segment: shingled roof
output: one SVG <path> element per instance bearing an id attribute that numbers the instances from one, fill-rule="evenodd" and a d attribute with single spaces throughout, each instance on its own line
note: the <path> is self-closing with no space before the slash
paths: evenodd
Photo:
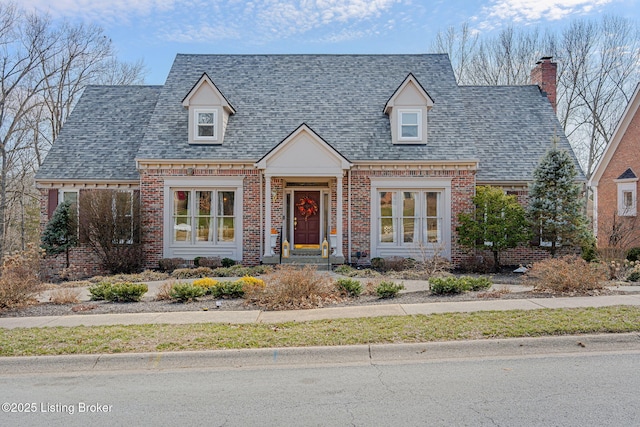
<path id="1" fill-rule="evenodd" d="M 547 98 L 535 84 L 524 86 L 461 86 L 460 90 L 463 96 L 467 113 L 468 124 L 474 137 L 479 160 L 478 181 L 528 181 L 532 179 L 533 172 L 540 160 L 551 147 L 555 138 L 559 148 L 567 150 L 573 156 L 578 173 L 578 180 L 585 180 L 578 162 Z"/>
<path id="2" fill-rule="evenodd" d="M 136 168 L 135 157 L 162 87 L 158 86 L 88 86 L 71 114 L 36 175 L 36 180 L 82 180 L 86 181 L 139 180 L 139 175 Z"/>
<path id="3" fill-rule="evenodd" d="M 139 159 L 183 159 L 258 160 L 304 122 L 349 160 L 423 160 L 476 159 L 476 154 L 465 121 L 465 111 L 447 55 L 177 55 L 138 154 Z M 189 145 L 187 136 L 188 114 L 180 102 L 204 73 L 208 75 L 237 111 L 229 120 L 223 145 L 201 146 Z M 436 105 L 429 114 L 428 144 L 420 146 L 395 146 L 391 145 L 389 117 L 383 113 L 384 104 L 409 74 L 413 74 L 433 98 Z"/>
<path id="4" fill-rule="evenodd" d="M 570 148 L 549 103 L 536 86 L 458 87 L 448 57 L 443 54 L 406 55 L 184 55 L 177 55 L 164 86 L 93 86 L 87 88 L 37 175 L 38 180 L 68 179 L 75 180 L 133 180 L 139 178 L 134 160 L 163 160 L 258 161 L 304 122 L 350 161 L 403 161 L 480 160 L 478 179 L 482 181 L 529 181 L 539 160 L 548 148 L 555 133 L 560 137 L 560 146 Z M 223 145 L 188 145 L 188 113 L 181 102 L 205 72 L 237 111 L 228 120 Z M 435 102 L 428 114 L 428 141 L 422 145 L 392 145 L 389 117 L 383 113 L 384 105 L 411 72 Z"/>

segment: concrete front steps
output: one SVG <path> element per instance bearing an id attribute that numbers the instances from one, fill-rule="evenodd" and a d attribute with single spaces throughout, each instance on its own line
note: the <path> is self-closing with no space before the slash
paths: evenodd
<path id="1" fill-rule="evenodd" d="M 301 266 L 315 266 L 318 271 L 330 271 L 332 266 L 337 265 L 344 264 L 344 257 L 339 257 L 331 256 L 328 258 L 322 258 L 320 250 L 315 249 L 296 249 L 291 251 L 290 257 L 280 259 L 279 253 L 270 257 L 264 257 L 262 261 L 265 264 L 287 264 Z"/>

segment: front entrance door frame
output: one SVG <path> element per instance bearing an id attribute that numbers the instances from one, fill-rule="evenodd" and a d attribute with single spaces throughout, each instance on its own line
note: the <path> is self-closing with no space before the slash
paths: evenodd
<path id="1" fill-rule="evenodd" d="M 303 192 L 319 192 L 318 214 L 320 223 L 318 240 L 319 242 L 318 249 L 324 240 L 328 236 L 328 232 L 331 228 L 331 220 L 332 216 L 331 205 L 331 191 L 328 183 L 318 182 L 316 186 L 286 186 L 285 197 L 287 201 L 285 222 L 287 231 L 284 236 L 289 242 L 292 247 L 296 247 L 294 232 L 295 226 L 295 205 L 297 201 L 295 197 L 296 193 Z"/>

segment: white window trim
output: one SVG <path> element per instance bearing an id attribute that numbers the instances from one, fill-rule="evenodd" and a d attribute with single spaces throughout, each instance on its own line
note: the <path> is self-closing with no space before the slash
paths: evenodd
<path id="1" fill-rule="evenodd" d="M 218 108 L 195 108 L 193 111 L 192 121 L 193 123 L 192 129 L 193 135 L 192 139 L 194 143 L 209 143 L 218 141 L 219 128 L 218 117 Z M 198 117 L 200 113 L 213 113 L 213 136 L 198 136 L 198 129 L 199 125 L 198 121 Z"/>
<path id="2" fill-rule="evenodd" d="M 169 178 L 164 180 L 164 189 L 163 250 L 163 257 L 180 257 L 186 259 L 191 259 L 197 256 L 211 256 L 228 257 L 238 261 L 242 261 L 243 227 L 243 177 L 199 177 L 183 178 Z M 234 213 L 235 221 L 235 242 L 201 242 L 191 243 L 173 242 L 173 211 L 172 190 L 207 191 L 218 190 L 235 191 Z"/>
<path id="3" fill-rule="evenodd" d="M 616 181 L 617 187 L 617 204 L 618 216 L 637 216 L 637 183 L 638 179 L 634 179 L 632 180 Z M 624 205 L 624 193 L 628 192 L 632 193 L 632 206 L 629 208 Z"/>
<path id="4" fill-rule="evenodd" d="M 422 179 L 392 178 L 371 178 L 370 207 L 371 211 L 370 237 L 371 257 L 381 256 L 385 257 L 394 255 L 408 257 L 419 258 L 424 255 L 432 257 L 437 249 L 439 255 L 450 259 L 451 253 L 451 179 Z M 440 192 L 439 201 L 439 216 L 441 220 L 440 243 L 421 242 L 426 238 L 426 233 L 419 233 L 420 242 L 408 243 L 400 242 L 400 235 L 397 243 L 380 243 L 379 232 L 380 227 L 379 218 L 379 191 L 413 191 L 422 193 L 431 192 Z"/>
<path id="5" fill-rule="evenodd" d="M 423 129 L 422 125 L 422 121 L 423 109 L 399 109 L 397 119 L 398 117 L 398 141 L 409 142 L 421 142 L 423 138 L 422 137 Z M 402 137 L 403 118 L 403 114 L 407 113 L 417 114 L 417 137 Z"/>

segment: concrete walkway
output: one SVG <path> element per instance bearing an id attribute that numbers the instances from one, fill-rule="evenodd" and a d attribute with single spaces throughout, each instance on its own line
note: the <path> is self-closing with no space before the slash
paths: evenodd
<path id="1" fill-rule="evenodd" d="M 299 322 L 326 319 L 351 318 L 428 314 L 454 312 L 500 311 L 520 309 L 527 310 L 554 308 L 600 307 L 622 305 L 640 306 L 640 287 L 629 287 L 634 294 L 585 297 L 537 298 L 482 300 L 474 301 L 446 302 L 411 304 L 387 304 L 284 311 L 266 311 L 256 310 L 234 311 L 199 311 L 177 312 L 73 315 L 30 317 L 12 317 L 0 318 L 0 328 L 58 327 L 114 325 L 156 324 L 231 323 L 235 324 L 252 323 L 264 323 Z"/>

